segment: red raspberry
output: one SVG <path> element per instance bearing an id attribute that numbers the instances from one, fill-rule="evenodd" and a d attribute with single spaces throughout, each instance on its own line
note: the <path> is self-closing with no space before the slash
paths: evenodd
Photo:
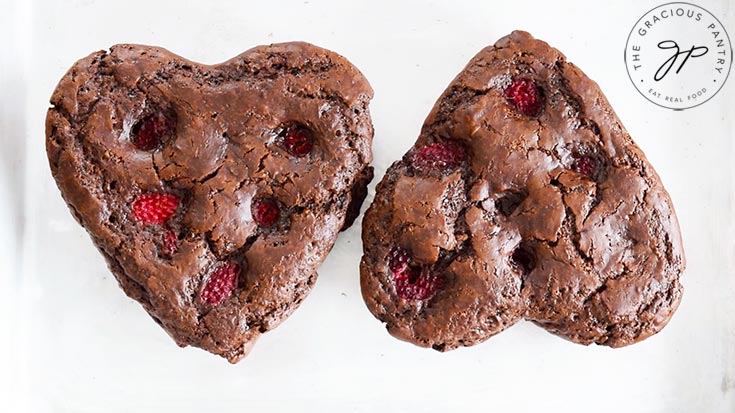
<path id="1" fill-rule="evenodd" d="M 164 140 L 174 134 L 176 126 L 176 121 L 172 115 L 161 111 L 157 111 L 139 120 L 135 123 L 131 130 L 132 141 L 138 149 L 147 151 L 159 147 Z"/>
<path id="2" fill-rule="evenodd" d="M 397 295 L 401 298 L 408 300 L 426 300 L 432 298 L 436 293 L 444 284 L 444 279 L 433 273 L 426 267 L 413 269 L 407 273 L 400 276 L 394 276 L 394 281 Z"/>
<path id="3" fill-rule="evenodd" d="M 290 154 L 298 157 L 302 157 L 310 153 L 313 148 L 314 142 L 311 130 L 302 124 L 294 123 L 285 127 L 282 133 L 282 143 L 285 148 Z"/>
<path id="4" fill-rule="evenodd" d="M 572 169 L 575 171 L 592 179 L 595 179 L 598 174 L 600 166 L 600 162 L 595 157 L 587 156 L 581 156 L 573 160 Z"/>
<path id="5" fill-rule="evenodd" d="M 147 193 L 141 195 L 134 201 L 132 206 L 133 210 L 133 214 L 137 222 L 148 224 L 163 224 L 174 215 L 179 205 L 180 201 L 178 197 L 171 194 Z"/>
<path id="6" fill-rule="evenodd" d="M 216 306 L 230 296 L 237 286 L 240 269 L 240 265 L 231 261 L 219 265 L 211 274 L 206 281 L 200 293 L 200 298 L 203 303 L 207 305 Z"/>
<path id="7" fill-rule="evenodd" d="M 504 90 L 504 94 L 510 103 L 512 103 L 519 112 L 527 116 L 534 116 L 538 115 L 544 103 L 544 97 L 543 92 L 532 80 L 525 78 L 515 78 L 509 87 Z"/>
<path id="8" fill-rule="evenodd" d="M 388 266 L 393 276 L 393 280 L 397 295 L 403 299 L 415 301 L 431 299 L 444 284 L 444 279 L 431 271 L 428 267 L 415 265 L 411 261 L 410 253 L 406 250 L 400 247 L 396 247 L 391 250 L 388 259 Z"/>
<path id="9" fill-rule="evenodd" d="M 402 274 L 408 270 L 411 263 L 411 259 L 410 254 L 407 250 L 400 247 L 394 247 L 390 252 L 388 258 L 388 265 L 389 269 L 394 275 L 398 274 Z"/>
<path id="10" fill-rule="evenodd" d="M 435 143 L 416 149 L 413 153 L 411 161 L 414 167 L 421 172 L 442 171 L 441 172 L 457 169 L 466 158 L 466 152 L 464 147 L 461 143 L 454 141 L 444 141 Z"/>
<path id="11" fill-rule="evenodd" d="M 251 211 L 254 221 L 261 227 L 271 227 L 276 224 L 280 215 L 280 209 L 277 202 L 272 199 L 266 198 L 253 201 L 251 205 Z"/>
<path id="12" fill-rule="evenodd" d="M 164 231 L 163 242 L 163 251 L 166 256 L 169 257 L 173 256 L 177 251 L 178 247 L 178 238 L 175 232 L 171 230 Z"/>

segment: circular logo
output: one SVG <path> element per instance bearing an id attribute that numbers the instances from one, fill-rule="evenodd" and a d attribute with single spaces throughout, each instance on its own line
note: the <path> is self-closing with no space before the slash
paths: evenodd
<path id="1" fill-rule="evenodd" d="M 706 10 L 696 5 L 682 2 L 674 2 L 661 5 L 651 10 L 638 20 L 628 36 L 624 55 L 626 67 L 630 78 L 637 90 L 647 99 L 657 105 L 676 110 L 688 109 L 703 104 L 714 96 L 723 86 L 728 76 L 732 63 L 732 49 L 729 37 L 724 27 L 718 19 Z"/>

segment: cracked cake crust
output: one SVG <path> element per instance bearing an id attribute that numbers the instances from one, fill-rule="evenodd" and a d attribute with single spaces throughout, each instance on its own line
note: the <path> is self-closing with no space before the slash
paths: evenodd
<path id="1" fill-rule="evenodd" d="M 679 278 L 686 264 L 673 204 L 653 168 L 625 130 L 599 88 L 557 50 L 523 32 L 516 31 L 479 52 L 449 86 L 430 113 L 412 150 L 389 168 L 363 221 L 362 295 L 370 311 L 385 324 L 390 334 L 415 344 L 444 351 L 481 342 L 525 318 L 562 337 L 581 344 L 595 343 L 615 347 L 630 345 L 662 330 L 679 304 L 683 291 Z M 410 251 L 414 264 L 441 276 L 444 284 L 431 298 L 420 300 L 403 299 L 396 295 L 396 273 L 388 265 L 394 248 Z M 468 155 L 458 168 L 423 173 L 414 166 L 416 154 L 423 148 L 443 142 L 460 142 Z M 528 99 L 531 113 L 543 101 L 539 114 L 521 113 L 505 92 L 516 79 L 539 86 L 536 96 L 527 86 L 518 99 Z"/>
<path id="2" fill-rule="evenodd" d="M 372 175 L 370 164 L 373 131 L 368 108 L 373 91 L 364 76 L 342 56 L 306 43 L 296 42 L 256 47 L 224 63 L 210 66 L 189 61 L 158 47 L 121 44 L 81 59 L 67 72 L 52 95 L 46 123 L 47 150 L 51 171 L 74 217 L 90 234 L 126 294 L 140 303 L 180 346 L 195 345 L 237 363 L 246 354 L 259 335 L 277 326 L 299 305 L 315 282 L 318 267 L 332 247 L 340 230 L 350 225 L 358 213 Z M 133 218 L 131 207 L 136 197 L 149 192 L 166 192 L 182 200 L 174 216 L 164 225 L 142 225 Z M 197 296 L 214 269 L 224 261 L 238 262 L 239 276 L 233 293 L 218 306 L 205 305 Z M 163 113 L 175 120 L 175 132 L 152 151 L 141 150 L 132 143 L 138 121 L 150 113 Z M 315 143 L 307 155 L 291 156 L 278 141 L 282 126 L 296 121 L 310 129 Z M 274 228 L 260 228 L 253 220 L 249 205 L 259 198 L 277 199 L 280 214 Z M 163 231 L 170 231 L 167 243 L 176 242 L 174 254 L 161 240 Z"/>

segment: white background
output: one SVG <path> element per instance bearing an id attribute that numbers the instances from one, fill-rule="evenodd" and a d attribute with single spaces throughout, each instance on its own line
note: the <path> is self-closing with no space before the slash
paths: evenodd
<path id="1" fill-rule="evenodd" d="M 0 343 L 0 412 L 215 412 L 244 411 L 395 412 L 405 411 L 586 412 L 735 412 L 735 218 L 735 179 L 732 114 L 735 109 L 735 78 L 704 106 L 678 113 L 655 106 L 638 94 L 628 79 L 623 60 L 624 41 L 637 19 L 662 1 L 546 1 L 535 3 L 520 0 L 463 2 L 371 1 L 175 1 L 1 1 L 0 32 L 3 36 L 0 103 L 0 299 Z M 426 115 L 444 88 L 478 50 L 514 29 L 525 29 L 561 50 L 601 86 L 627 128 L 661 176 L 674 201 L 681 225 L 688 259 L 683 303 L 664 332 L 632 347 L 615 350 L 571 344 L 524 321 L 481 345 L 441 354 L 392 339 L 366 309 L 359 294 L 358 269 L 361 248 L 359 223 L 342 235 L 322 267 L 317 285 L 298 311 L 280 327 L 262 337 L 248 358 L 235 365 L 195 348 L 179 349 L 139 306 L 122 293 L 83 229 L 73 221 L 50 175 L 44 150 L 44 116 L 54 85 L 75 60 L 116 43 L 129 42 L 158 45 L 196 61 L 215 64 L 256 45 L 289 40 L 305 40 L 341 53 L 363 71 L 376 91 L 371 107 L 376 132 L 374 148 L 377 178 L 411 146 Z M 735 33 L 732 0 L 698 1 Z"/>

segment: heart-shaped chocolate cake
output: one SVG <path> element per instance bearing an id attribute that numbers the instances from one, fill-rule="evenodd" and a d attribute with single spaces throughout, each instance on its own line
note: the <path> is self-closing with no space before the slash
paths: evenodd
<path id="1" fill-rule="evenodd" d="M 46 124 L 47 150 L 52 173 L 73 215 L 87 230 L 126 293 L 140 303 L 180 346 L 195 345 L 235 362 L 244 357 L 260 334 L 276 327 L 299 305 L 314 283 L 320 265 L 332 247 L 341 228 L 349 226 L 358 213 L 372 175 L 371 162 L 372 125 L 367 107 L 373 93 L 364 76 L 342 56 L 306 43 L 288 43 L 254 48 L 222 64 L 208 66 L 189 61 L 160 48 L 134 45 L 118 45 L 79 60 L 62 79 L 52 96 Z"/>
<path id="2" fill-rule="evenodd" d="M 679 279 L 685 264 L 678 225 L 670 199 L 655 172 L 622 125 L 599 88 L 558 51 L 518 30 L 480 52 L 452 82 L 431 112 L 414 147 L 401 160 L 393 164 L 377 188 L 375 198 L 363 221 L 364 255 L 361 264 L 361 287 L 368 308 L 395 337 L 442 351 L 478 343 L 525 318 L 558 335 L 581 344 L 595 343 L 615 347 L 629 345 L 657 333 L 666 325 L 680 302 L 682 291 Z"/>

